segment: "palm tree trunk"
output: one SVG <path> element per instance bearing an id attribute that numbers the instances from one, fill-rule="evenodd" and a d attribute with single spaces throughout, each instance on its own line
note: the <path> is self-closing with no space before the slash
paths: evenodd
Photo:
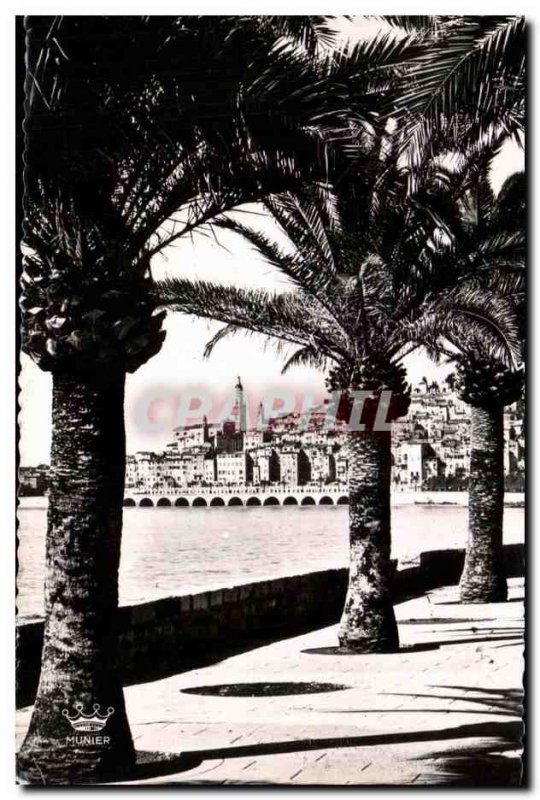
<path id="1" fill-rule="evenodd" d="M 350 571 L 348 589 L 339 631 L 339 644 L 344 650 L 362 653 L 395 651 L 399 646 L 398 631 L 393 609 L 391 590 L 390 484 L 391 472 L 390 433 L 367 431 L 360 433 L 350 433 L 348 438 L 349 470 Z"/>
<path id="2" fill-rule="evenodd" d="M 461 602 L 468 603 L 502 602 L 507 599 L 507 587 L 503 556 L 502 539 L 504 497 L 504 472 L 503 451 L 504 447 L 503 406 L 489 410 L 476 407 L 472 409 L 471 422 L 471 451 L 469 493 L 469 535 L 463 572 L 460 582 Z"/>
<path id="3" fill-rule="evenodd" d="M 32 783 L 70 783 L 93 782 L 109 775 L 118 768 L 127 769 L 134 763 L 134 750 L 126 714 L 122 689 L 117 670 L 115 619 L 118 602 L 118 572 L 120 555 L 125 459 L 125 440 L 123 410 L 125 374 L 103 367 L 100 374 L 53 374 L 53 421 L 51 471 L 46 552 L 45 625 L 39 686 L 28 733 L 19 754 L 20 778 Z M 114 709 L 103 729 L 91 734 L 74 729 L 63 711 L 76 718 L 78 702 L 85 714 L 91 714 L 95 704 L 99 704 L 101 714 Z"/>

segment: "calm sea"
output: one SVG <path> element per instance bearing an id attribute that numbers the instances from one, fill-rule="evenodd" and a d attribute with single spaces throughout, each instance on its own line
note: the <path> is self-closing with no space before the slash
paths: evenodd
<path id="1" fill-rule="evenodd" d="M 237 583 L 343 566 L 347 564 L 348 541 L 347 532 L 348 510 L 346 506 L 307 507 L 287 506 L 257 508 L 125 508 L 120 575 L 120 603 L 124 605 L 211 588 L 219 588 Z M 467 510 L 462 507 L 406 505 L 393 508 L 393 556 L 405 562 L 424 550 L 466 546 Z M 21 508 L 19 512 L 19 538 L 18 609 L 21 617 L 42 614 L 46 512 L 45 508 Z M 524 541 L 524 508 L 506 508 L 503 540 L 507 543 Z"/>

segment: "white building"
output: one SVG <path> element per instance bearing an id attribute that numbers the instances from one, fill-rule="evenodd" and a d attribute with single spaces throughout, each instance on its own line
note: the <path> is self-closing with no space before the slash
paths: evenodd
<path id="1" fill-rule="evenodd" d="M 178 451 L 184 451 L 195 447 L 199 447 L 208 441 L 208 425 L 206 421 L 205 422 L 188 426 L 180 427 L 174 429 L 174 436 Z"/>
<path id="2" fill-rule="evenodd" d="M 210 454 L 205 456 L 203 467 L 203 478 L 205 483 L 211 485 L 215 483 L 217 479 L 216 460 L 214 456 Z"/>
<path id="3" fill-rule="evenodd" d="M 163 455 L 147 451 L 142 451 L 126 457 L 126 485 L 130 487 L 139 487 L 152 488 L 158 483 L 162 475 Z"/>
<path id="4" fill-rule="evenodd" d="M 274 448 L 267 445 L 250 451 L 249 454 L 253 461 L 253 484 L 258 485 L 272 483 L 277 483 L 280 479 L 280 460 L 278 454 Z"/>
<path id="5" fill-rule="evenodd" d="M 400 442 L 394 452 L 393 481 L 404 487 L 416 489 L 420 489 L 424 481 L 430 478 L 439 476 L 439 460 L 433 447 L 428 442 Z"/>
<path id="6" fill-rule="evenodd" d="M 242 452 L 234 453 L 219 453 L 216 457 L 216 475 L 217 483 L 224 485 L 234 484 L 235 485 L 244 484 L 252 481 L 253 469 L 253 460 L 249 454 Z"/>

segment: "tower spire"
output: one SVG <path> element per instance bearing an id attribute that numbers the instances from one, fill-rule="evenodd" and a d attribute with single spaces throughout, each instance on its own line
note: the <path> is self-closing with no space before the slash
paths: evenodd
<path id="1" fill-rule="evenodd" d="M 235 400 L 235 406 L 237 417 L 236 421 L 241 432 L 245 432 L 247 428 L 247 411 L 244 396 L 243 387 L 240 376 L 238 376 L 237 384 L 235 386 L 236 397 Z"/>

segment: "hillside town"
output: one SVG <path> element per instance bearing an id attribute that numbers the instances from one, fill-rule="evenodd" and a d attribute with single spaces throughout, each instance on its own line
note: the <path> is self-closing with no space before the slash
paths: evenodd
<path id="1" fill-rule="evenodd" d="M 127 457 L 126 488 L 148 492 L 188 487 L 281 485 L 287 486 L 347 484 L 348 466 L 345 444 L 346 434 L 338 422 L 327 430 L 325 405 L 314 407 L 304 414 L 289 414 L 265 420 L 263 405 L 259 406 L 256 424 L 252 430 L 247 427 L 246 399 L 242 383 L 239 377 L 235 389 L 235 400 L 230 417 L 222 423 L 211 423 L 205 418 L 201 423 L 175 428 L 174 437 L 163 452 L 138 452 Z M 458 398 L 450 376 L 442 385 L 424 380 L 413 388 L 408 416 L 393 426 L 393 449 L 392 482 L 394 490 L 466 490 L 469 470 L 470 444 L 470 423 L 468 406 Z M 514 406 L 506 409 L 504 419 L 505 433 L 504 464 L 507 488 L 520 491 L 523 486 L 524 458 L 524 440 L 523 417 L 518 408 Z"/>
<path id="2" fill-rule="evenodd" d="M 291 413 L 265 420 L 263 405 L 259 406 L 255 427 L 248 429 L 246 397 L 240 377 L 235 387 L 235 401 L 229 418 L 220 423 L 204 422 L 174 428 L 172 440 L 163 452 L 141 451 L 127 456 L 126 489 L 151 492 L 189 487 L 234 486 L 289 486 L 347 484 L 348 466 L 345 444 L 346 434 L 338 422 L 326 430 L 326 406 L 317 406 L 302 414 Z M 469 474 L 470 440 L 469 407 L 457 396 L 451 376 L 440 385 L 425 379 L 413 388 L 408 415 L 392 426 L 392 484 L 395 491 L 436 490 L 465 491 Z M 525 448 L 523 415 L 517 404 L 506 408 L 504 416 L 504 464 L 506 488 L 510 491 L 523 491 Z M 48 466 L 42 464 L 36 467 L 20 467 L 20 496 L 45 494 L 48 483 Z"/>

